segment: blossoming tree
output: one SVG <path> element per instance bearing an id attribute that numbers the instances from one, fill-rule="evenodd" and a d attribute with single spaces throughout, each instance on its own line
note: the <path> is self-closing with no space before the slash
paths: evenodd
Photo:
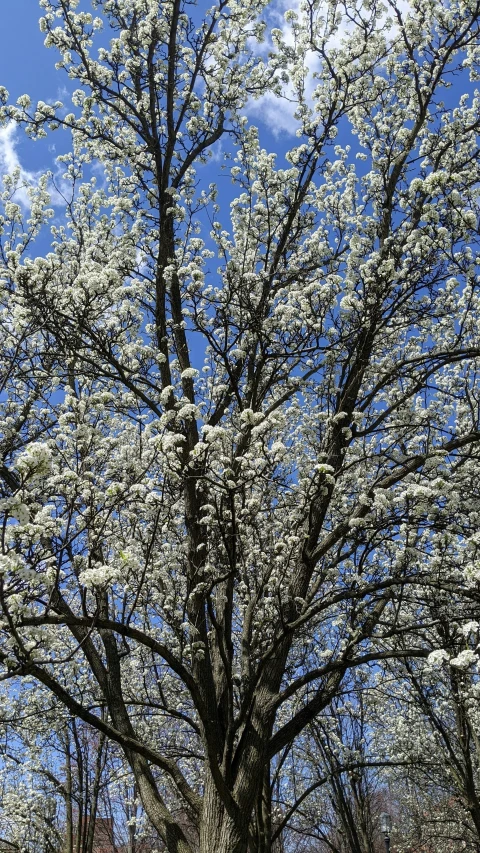
<path id="1" fill-rule="evenodd" d="M 417 824 L 422 823 L 422 839 L 426 842 L 429 836 L 441 845 L 441 839 L 456 839 L 464 849 L 477 850 L 480 837 L 478 706 L 480 687 L 478 677 L 478 620 L 468 619 L 468 610 L 478 613 L 478 581 L 473 588 L 467 587 L 464 592 L 473 592 L 470 608 L 465 601 L 464 620 L 458 620 L 458 609 L 452 607 L 452 593 L 435 593 L 430 603 L 428 618 L 422 619 L 419 625 L 425 644 L 430 643 L 433 650 L 425 661 L 387 662 L 388 671 L 383 674 L 383 700 L 376 697 L 374 713 L 383 723 L 375 727 L 376 748 L 384 758 L 394 757 L 397 768 L 390 771 L 394 789 L 403 793 L 405 811 L 411 813 L 405 823 L 406 830 L 415 813 L 414 804 L 417 799 Z M 430 796 L 432 804 L 426 807 Z"/>
<path id="2" fill-rule="evenodd" d="M 23 97 L 13 106 L 2 89 L 2 116 L 40 137 L 61 126 L 71 130 L 72 152 L 64 157 L 65 220 L 53 222 L 48 253 L 34 248 L 51 218 L 48 176 L 31 189 L 29 214 L 15 201 L 21 175 L 5 178 L 0 259 L 2 315 L 2 546 L 0 587 L 2 676 L 19 684 L 37 679 L 73 714 L 122 747 L 146 811 L 172 853 L 225 853 L 267 853 L 271 848 L 270 773 L 303 730 L 337 694 L 346 675 L 360 664 L 396 655 L 412 659 L 433 651 L 408 625 L 415 620 L 415 597 L 451 581 L 449 563 L 434 569 L 411 553 L 426 553 L 440 515 L 444 537 L 459 537 L 458 516 L 470 519 L 470 537 L 478 520 L 478 490 L 464 491 L 464 463 L 472 470 L 479 461 L 477 230 L 479 175 L 477 80 L 480 6 L 475 0 L 400 3 L 302 2 L 280 27 L 269 30 L 275 11 L 263 0 L 217 0 L 205 12 L 184 0 L 92 0 L 93 14 L 76 0 L 42 0 L 41 29 L 74 87 L 73 110 Z M 292 102 L 298 137 L 281 164 L 243 113 L 262 96 Z M 224 159 L 233 181 L 232 204 L 212 181 L 211 154 Z M 397 605 L 410 589 L 412 606 L 399 621 Z M 406 639 L 399 648 L 388 641 L 397 631 Z"/>

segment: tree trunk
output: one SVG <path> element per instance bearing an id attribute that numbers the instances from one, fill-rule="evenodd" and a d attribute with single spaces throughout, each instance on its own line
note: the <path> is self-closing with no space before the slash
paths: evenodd
<path id="1" fill-rule="evenodd" d="M 65 740 L 66 746 L 65 757 L 66 755 L 66 778 L 65 785 L 66 795 L 65 800 L 66 816 L 65 839 L 65 853 L 73 853 L 73 818 L 72 795 L 72 774 L 70 748 L 69 740 L 67 731 Z"/>
<path id="2" fill-rule="evenodd" d="M 271 806 L 271 796 L 270 769 L 268 763 L 264 771 L 263 785 L 258 796 L 256 808 L 256 848 L 255 853 L 271 853 L 272 849 L 272 845 L 271 841 L 272 835 Z"/>
<path id="3" fill-rule="evenodd" d="M 242 822 L 234 821 L 226 812 L 223 818 L 219 844 L 214 853 L 248 853 L 249 821 L 249 815 L 245 815 Z M 214 850 L 211 846 L 209 850 Z"/>
<path id="4" fill-rule="evenodd" d="M 95 774 L 90 803 L 87 828 L 87 833 L 85 841 L 85 853 L 92 853 L 93 849 L 98 807 L 98 801 L 101 779 L 104 750 L 106 736 L 100 733 L 99 738 L 95 769 Z"/>
<path id="5" fill-rule="evenodd" d="M 207 768 L 206 773 L 206 782 L 204 791 L 202 817 L 200 824 L 200 853 L 210 853 L 210 851 L 218 851 L 219 849 L 224 813 L 224 807 L 213 780 Z"/>
<path id="6" fill-rule="evenodd" d="M 192 849 L 179 825 L 173 819 L 161 799 L 146 761 L 136 754 L 127 753 L 127 757 L 131 766 L 142 803 L 148 818 L 164 842 L 168 853 L 193 853 Z M 212 853 L 218 852 L 212 848 Z"/>

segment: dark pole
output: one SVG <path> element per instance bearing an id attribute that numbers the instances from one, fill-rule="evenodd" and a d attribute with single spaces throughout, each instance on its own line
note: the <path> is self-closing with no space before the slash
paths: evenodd
<path id="1" fill-rule="evenodd" d="M 391 816 L 387 813 L 382 813 L 380 816 L 380 828 L 384 836 L 386 851 L 386 853 L 390 853 L 390 833 L 392 826 L 392 821 Z"/>

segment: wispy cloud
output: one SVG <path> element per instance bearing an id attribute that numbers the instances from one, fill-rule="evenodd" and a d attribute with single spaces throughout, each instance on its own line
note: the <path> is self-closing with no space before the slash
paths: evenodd
<path id="1" fill-rule="evenodd" d="M 284 86 L 282 94 L 277 96 L 270 92 L 263 95 L 256 99 L 250 98 L 246 107 L 247 116 L 254 118 L 259 118 L 276 137 L 286 133 L 293 136 L 301 123 L 293 116 L 299 104 L 292 84 L 288 83 Z M 269 11 L 269 26 L 281 29 L 283 42 L 292 49 L 296 43 L 292 25 L 286 18 L 286 10 L 292 10 L 301 16 L 301 0 L 276 0 Z M 313 93 L 318 82 L 315 78 L 315 73 L 321 70 L 321 60 L 318 54 L 308 50 L 305 57 L 306 76 L 304 82 L 304 97 L 307 105 L 313 106 Z M 325 45 L 329 50 L 341 48 L 342 44 L 353 32 L 355 28 L 353 21 L 344 16 L 333 33 L 328 36 Z M 385 24 L 389 12 L 385 12 L 379 19 L 377 25 L 379 29 L 383 29 L 387 39 L 391 41 L 398 33 L 398 26 L 395 20 L 387 30 Z M 269 51 L 276 50 L 269 36 L 262 45 L 256 45 L 256 52 L 265 58 Z M 396 6 L 404 16 L 411 12 L 410 0 L 396 0 Z M 325 18 L 329 17 L 325 3 Z"/>
<path id="2" fill-rule="evenodd" d="M 29 188 L 36 188 L 43 171 L 33 171 L 27 168 L 22 164 L 18 152 L 19 135 L 17 125 L 13 121 L 0 128 L 0 186 L 3 175 L 11 175 L 18 169 L 20 178 L 13 200 L 17 203 L 28 209 L 31 204 Z M 49 189 L 52 205 L 59 207 L 65 206 L 65 198 L 51 185 Z"/>
<path id="3" fill-rule="evenodd" d="M 299 122 L 294 118 L 294 112 L 297 106 L 297 103 L 284 96 L 277 96 L 272 93 L 266 93 L 256 100 L 250 99 L 247 104 L 246 108 L 246 112 L 249 118 L 260 119 L 269 129 L 272 134 L 276 137 L 286 134 L 293 135 L 299 126 Z"/>
<path id="4" fill-rule="evenodd" d="M 0 175 L 11 175 L 18 169 L 20 173 L 20 180 L 19 185 L 15 193 L 14 200 L 23 206 L 28 208 L 30 205 L 30 200 L 28 192 L 28 187 L 33 187 L 38 184 L 39 174 L 24 168 L 21 163 L 17 152 L 18 138 L 17 128 L 13 120 L 0 129 Z"/>
<path id="5" fill-rule="evenodd" d="M 286 83 L 280 96 L 270 92 L 266 93 L 259 98 L 249 100 L 246 109 L 248 115 L 260 119 L 276 137 L 285 134 L 294 135 L 300 124 L 294 115 L 298 105 L 298 100 L 294 88 L 290 83 Z M 302 17 L 301 0 L 277 0 L 269 7 L 268 16 L 268 29 L 275 28 L 281 30 L 283 42 L 291 49 L 295 49 L 295 36 L 291 21 L 287 20 L 286 13 L 292 11 Z M 305 90 L 304 94 L 307 104 L 313 105 L 312 97 L 316 82 L 314 75 L 321 68 L 321 62 L 317 54 L 312 51 L 307 51 L 305 58 L 306 76 L 304 82 Z M 267 38 L 263 44 L 257 46 L 257 52 L 265 57 L 270 52 L 275 53 L 277 49 L 268 33 Z"/>

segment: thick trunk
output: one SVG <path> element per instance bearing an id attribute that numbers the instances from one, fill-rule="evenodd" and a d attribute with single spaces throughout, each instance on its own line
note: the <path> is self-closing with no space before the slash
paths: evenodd
<path id="1" fill-rule="evenodd" d="M 224 807 L 216 789 L 214 782 L 207 770 L 204 793 L 202 815 L 200 823 L 200 853 L 209 853 L 213 850 L 218 852 L 224 815 Z"/>
<path id="2" fill-rule="evenodd" d="M 233 821 L 229 815 L 225 814 L 223 819 L 220 837 L 218 846 L 214 853 L 248 853 L 249 821 L 249 815 L 245 815 L 241 821 Z"/>
<path id="3" fill-rule="evenodd" d="M 200 842 L 199 853 L 265 853 L 269 848 L 259 847 L 256 840 L 252 822 L 254 817 L 248 810 L 240 811 L 234 808 L 229 809 L 225 806 L 217 791 L 213 780 L 207 768 L 200 828 Z M 260 767 L 257 776 L 261 780 L 263 773 Z"/>
<path id="4" fill-rule="evenodd" d="M 475 827 L 476 832 L 478 836 L 479 841 L 480 843 L 480 808 L 478 802 L 474 803 L 470 802 L 468 806 L 468 809 Z M 480 850 L 480 848 L 480 844 L 478 846 Z"/>
<path id="5" fill-rule="evenodd" d="M 249 853 L 250 849 L 248 845 L 250 824 L 250 814 L 229 814 L 217 791 L 214 781 L 207 769 L 200 826 L 200 844 L 199 853 Z"/>

